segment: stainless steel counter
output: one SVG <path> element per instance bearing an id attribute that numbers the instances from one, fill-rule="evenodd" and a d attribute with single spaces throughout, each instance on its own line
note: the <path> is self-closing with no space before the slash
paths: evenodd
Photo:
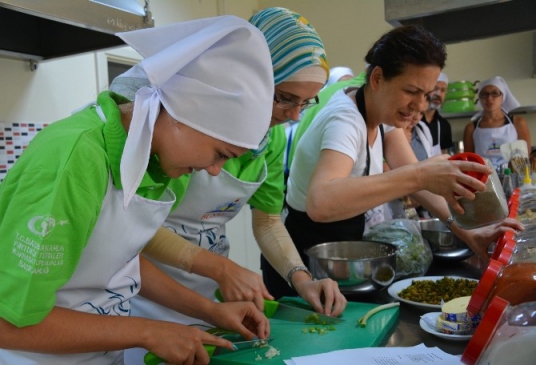
<path id="1" fill-rule="evenodd" d="M 428 312 L 405 303 L 401 303 L 398 322 L 394 330 L 383 345 L 389 347 L 410 347 L 423 343 L 429 347 L 437 347 L 446 352 L 453 355 L 461 355 L 467 345 L 468 341 L 453 341 L 440 338 L 426 332 L 420 328 L 419 323 L 420 316 Z M 474 256 L 461 262 L 448 262 L 434 261 L 425 276 L 453 275 L 471 278 L 479 279 L 486 268 L 488 264 Z M 372 295 L 345 293 L 347 299 L 353 301 L 366 302 L 383 304 L 395 301 L 386 291 L 388 290 L 384 289 L 379 292 Z"/>

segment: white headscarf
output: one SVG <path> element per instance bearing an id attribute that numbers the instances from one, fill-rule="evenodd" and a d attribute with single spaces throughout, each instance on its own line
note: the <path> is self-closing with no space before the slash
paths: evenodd
<path id="1" fill-rule="evenodd" d="M 154 125 L 162 104 L 170 115 L 176 120 L 216 139 L 244 148 L 257 148 L 269 127 L 271 116 L 274 85 L 272 64 L 269 50 L 263 34 L 256 28 L 243 19 L 233 16 L 221 16 L 173 24 L 166 26 L 116 34 L 145 58 L 142 62 L 120 77 L 135 78 L 141 77 L 149 80 L 150 85 L 139 88 L 135 94 L 133 115 L 120 166 L 121 180 L 125 195 L 124 206 L 126 207 L 139 186 L 148 164 Z"/>
<path id="2" fill-rule="evenodd" d="M 328 86 L 336 82 L 342 77 L 346 75 L 349 75 L 353 77 L 355 76 L 351 68 L 345 67 L 334 67 L 330 69 L 330 74 L 327 82 L 325 86 Z"/>
<path id="3" fill-rule="evenodd" d="M 501 106 L 502 109 L 507 113 L 514 109 L 518 108 L 521 105 L 518 100 L 514 97 L 504 79 L 499 76 L 495 76 L 495 77 L 485 80 L 479 83 L 479 90 L 482 90 L 485 86 L 492 85 L 496 86 L 501 92 L 503 96 L 503 100 Z M 484 113 L 481 111 L 471 118 L 473 120 L 477 120 Z M 482 105 L 479 98 L 477 105 L 482 108 Z"/>

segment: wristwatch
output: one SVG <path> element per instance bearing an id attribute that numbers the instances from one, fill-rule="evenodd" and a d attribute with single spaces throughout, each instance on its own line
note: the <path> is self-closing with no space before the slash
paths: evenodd
<path id="1" fill-rule="evenodd" d="M 300 266 L 296 266 L 291 269 L 287 274 L 286 278 L 287 282 L 291 288 L 295 290 L 294 285 L 293 287 L 291 279 L 294 273 L 298 271 L 303 271 L 310 276 L 311 280 L 314 280 L 313 276 L 306 266 L 302 266 L 304 265 Z"/>
<path id="2" fill-rule="evenodd" d="M 450 216 L 449 216 L 445 222 L 446 227 L 450 230 L 451 230 L 451 224 L 453 223 L 454 219 L 452 215 Z"/>

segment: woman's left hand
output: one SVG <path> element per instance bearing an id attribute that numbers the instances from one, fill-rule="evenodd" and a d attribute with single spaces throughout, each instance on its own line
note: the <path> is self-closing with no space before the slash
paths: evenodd
<path id="1" fill-rule="evenodd" d="M 220 303 L 214 302 L 214 308 L 210 311 L 210 315 L 207 321 L 215 326 L 236 332 L 243 336 L 247 340 L 252 340 L 256 337 L 262 340 L 270 336 L 270 324 L 268 318 L 251 302 L 226 302 Z"/>
<path id="2" fill-rule="evenodd" d="M 216 279 L 219 285 L 220 292 L 226 302 L 243 301 L 248 301 L 253 302 L 260 311 L 264 311 L 264 299 L 273 300 L 274 298 L 268 291 L 260 275 L 237 264 L 230 260 L 226 260 L 226 267 L 223 275 Z"/>
<path id="3" fill-rule="evenodd" d="M 464 230 L 456 226 L 456 229 L 452 231 L 469 246 L 474 253 L 485 260 L 489 260 L 488 248 L 492 243 L 496 241 L 508 231 L 512 231 L 515 232 L 524 230 L 523 225 L 518 220 L 511 218 L 507 218 L 501 222 L 470 230 Z"/>
<path id="4" fill-rule="evenodd" d="M 294 286 L 300 297 L 307 301 L 315 310 L 316 312 L 331 316 L 336 317 L 342 314 L 347 305 L 347 301 L 343 294 L 340 291 L 337 283 L 331 279 L 327 278 L 320 280 L 313 281 L 311 280 L 294 283 Z"/>

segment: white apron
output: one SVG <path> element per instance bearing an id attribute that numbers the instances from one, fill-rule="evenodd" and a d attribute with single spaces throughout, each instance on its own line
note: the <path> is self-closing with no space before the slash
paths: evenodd
<path id="1" fill-rule="evenodd" d="M 417 134 L 418 135 L 422 145 L 426 152 L 428 158 L 436 155 L 441 154 L 441 149 L 439 144 L 432 146 L 433 140 L 430 130 L 423 120 L 418 123 L 421 127 L 416 126 L 414 127 Z M 438 140 L 440 136 L 438 133 Z"/>
<path id="2" fill-rule="evenodd" d="M 510 143 L 518 139 L 518 135 L 512 120 L 510 119 L 508 115 L 505 115 L 509 123 L 497 128 L 480 128 L 481 117 L 477 122 L 476 126 L 473 133 L 473 139 L 475 148 L 475 152 L 481 156 L 490 160 L 495 168 L 508 163 L 503 157 L 500 148 L 501 145 L 505 143 Z"/>
<path id="3" fill-rule="evenodd" d="M 165 225 L 181 236 L 191 241 L 192 243 L 222 256 L 228 257 L 230 247 L 228 239 L 225 233 L 225 224 L 239 213 L 241 209 L 264 181 L 267 174 L 266 162 L 257 182 L 248 182 L 240 180 L 222 169 L 218 176 L 211 176 L 205 170 L 192 173 L 191 179 L 180 205 L 167 218 Z M 189 317 L 147 300 L 138 295 L 132 302 L 132 315 L 155 319 L 172 321 L 184 324 L 192 324 L 209 325 L 201 320 Z M 210 299 L 215 299 L 214 294 L 218 284 L 211 279 L 191 273 L 151 260 L 155 265 L 187 287 Z M 125 350 L 125 365 L 143 365 L 143 357 L 147 351 L 139 348 Z"/>
<path id="4" fill-rule="evenodd" d="M 159 201 L 149 200 L 135 195 L 126 210 L 123 209 L 123 191 L 115 188 L 110 177 L 101 212 L 90 239 L 71 278 L 57 293 L 56 306 L 68 308 L 88 313 L 115 316 L 131 316 L 130 300 L 140 291 L 139 253 L 163 223 L 175 200 L 175 196 L 169 188 Z M 54 355 L 17 351 L 0 350 L 0 364 L 33 365 L 71 365 L 75 364 L 94 365 L 110 365 L 123 364 L 123 351 L 98 352 L 66 355 Z"/>

